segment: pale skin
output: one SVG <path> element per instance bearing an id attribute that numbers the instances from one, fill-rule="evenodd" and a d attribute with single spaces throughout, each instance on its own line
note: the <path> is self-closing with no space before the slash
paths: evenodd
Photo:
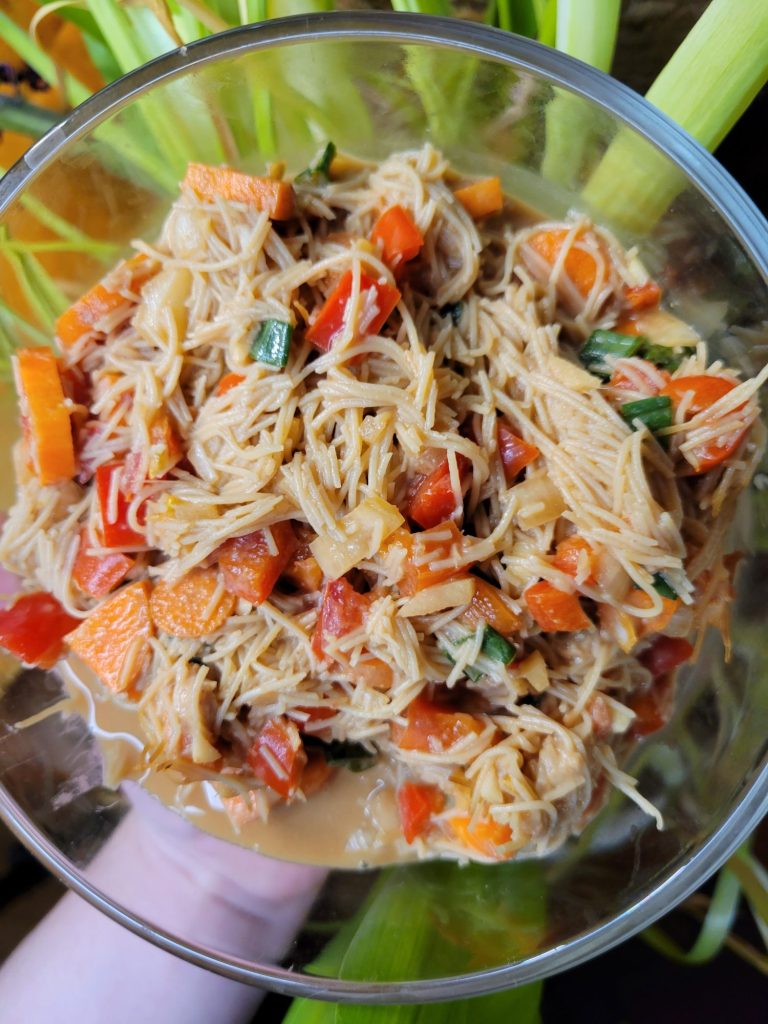
<path id="1" fill-rule="evenodd" d="M 133 786 L 129 789 L 133 809 L 86 871 L 87 879 L 118 902 L 169 932 L 248 960 L 278 962 L 288 950 L 325 877 L 325 870 L 266 858 L 203 834 Z M 117 924 L 73 893 L 67 893 L 0 969 L 0 1023 L 49 1024 L 52 1019 L 80 1024 L 131 1024 L 150 1019 L 169 1024 L 239 1024 L 250 1020 L 264 994 L 258 989 L 231 981 L 168 954 Z"/>

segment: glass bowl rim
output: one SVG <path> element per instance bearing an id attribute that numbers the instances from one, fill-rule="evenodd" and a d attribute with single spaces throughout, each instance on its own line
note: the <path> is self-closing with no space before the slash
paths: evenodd
<path id="1" fill-rule="evenodd" d="M 305 14 L 239 27 L 180 47 L 124 75 L 91 97 L 36 142 L 0 181 L 0 215 L 69 144 L 77 141 L 108 117 L 155 86 L 216 61 L 283 45 L 320 40 L 430 45 L 467 52 L 529 72 L 590 101 L 630 127 L 674 163 L 728 224 L 768 283 L 768 223 L 750 199 L 717 160 L 679 126 L 627 86 L 584 63 L 524 37 L 460 19 L 389 12 L 352 11 Z M 768 811 L 768 755 L 750 784 L 746 786 L 724 820 L 691 857 L 647 894 L 612 919 L 572 937 L 567 942 L 522 961 L 468 974 L 403 982 L 369 983 L 300 975 L 276 965 L 255 965 L 233 955 L 183 942 L 170 933 L 147 923 L 91 884 L 28 817 L 0 783 L 0 817 L 13 833 L 59 880 L 118 923 L 166 951 L 230 979 L 295 996 L 363 1004 L 414 1003 L 466 998 L 529 983 L 572 967 L 634 935 L 686 898 L 726 861 Z"/>

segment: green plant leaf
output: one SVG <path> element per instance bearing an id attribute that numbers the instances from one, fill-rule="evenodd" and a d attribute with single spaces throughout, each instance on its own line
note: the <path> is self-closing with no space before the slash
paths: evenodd
<path id="1" fill-rule="evenodd" d="M 404 981 L 430 977 L 446 977 L 521 958 L 539 946 L 545 921 L 546 896 L 539 864 L 461 865 L 438 862 L 391 869 L 383 872 L 356 919 L 336 935 L 311 970 L 316 973 L 372 982 Z M 375 1024 L 380 1021 L 389 1024 L 462 1024 L 496 1024 L 501 1020 L 514 1020 L 516 1024 L 534 1024 L 539 1020 L 540 984 L 479 998 L 448 1003 L 378 1008 L 342 1005 L 331 1007 L 297 999 L 286 1019 L 289 1024 Z"/>

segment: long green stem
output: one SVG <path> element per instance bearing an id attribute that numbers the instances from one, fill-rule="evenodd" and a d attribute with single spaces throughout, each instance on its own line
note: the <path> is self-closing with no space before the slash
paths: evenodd
<path id="1" fill-rule="evenodd" d="M 721 141 L 768 79 L 768 3 L 749 0 L 713 0 L 658 77 L 646 97 L 706 147 L 712 150 Z M 685 177 L 673 168 L 669 160 L 633 132 L 628 130 L 619 132 L 584 189 L 583 198 L 596 214 L 614 225 L 641 232 L 648 230 L 666 210 L 672 200 L 685 186 Z"/>
<path id="2" fill-rule="evenodd" d="M 545 148 L 541 166 L 542 175 L 549 180 L 570 188 L 578 182 L 595 127 L 594 108 L 582 98 L 559 89 L 547 107 L 545 115 Z M 556 18 L 556 45 L 559 50 L 605 71 L 609 71 L 613 60 L 620 13 L 620 0 L 558 0 Z"/>

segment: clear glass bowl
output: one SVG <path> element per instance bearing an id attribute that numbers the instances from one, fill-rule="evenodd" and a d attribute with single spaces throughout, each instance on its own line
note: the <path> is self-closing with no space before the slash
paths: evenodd
<path id="1" fill-rule="evenodd" d="M 342 149 L 372 159 L 431 140 L 467 172 L 499 174 L 507 191 L 550 216 L 584 205 L 639 251 L 680 315 L 694 323 L 718 353 L 753 373 L 766 357 L 757 325 L 768 320 L 768 231 L 759 213 L 713 158 L 638 96 L 599 72 L 529 41 L 463 21 L 378 14 L 335 14 L 292 18 L 230 32 L 171 53 L 106 88 L 38 142 L 0 184 L 0 219 L 13 239 L 46 237 L 32 217 L 35 201 L 42 201 L 72 224 L 125 250 L 131 237 L 152 237 L 169 205 L 187 159 L 230 162 L 252 171 L 278 155 L 294 170 L 303 167 L 329 137 Z M 700 885 L 742 841 L 765 811 L 768 792 L 768 652 L 763 625 L 768 604 L 768 578 L 759 490 L 751 491 L 736 525 L 736 542 L 745 552 L 734 610 L 732 660 L 725 664 L 720 640 L 712 634 L 696 667 L 684 673 L 676 715 L 668 727 L 642 745 L 632 762 L 643 792 L 662 809 L 668 827 L 661 832 L 630 803 L 616 797 L 583 836 L 534 869 L 527 890 L 538 923 L 521 941 L 510 907 L 512 877 L 504 866 L 478 869 L 462 900 L 453 969 L 446 978 L 427 960 L 392 977 L 373 959 L 340 978 L 304 970 L 323 942 L 311 928 L 299 933 L 281 966 L 262 960 L 242 934 L 213 949 L 207 921 L 179 917 L 113 881 L 104 888 L 101 853 L 119 820 L 132 815 L 131 798 L 104 788 L 98 751 L 78 717 L 57 715 L 20 729 L 13 726 L 58 700 L 61 686 L 53 675 L 25 671 L 0 702 L 0 810 L 7 824 L 59 878 L 113 918 L 166 950 L 234 979 L 295 994 L 360 1002 L 418 1002 L 475 995 L 532 981 L 596 955 L 652 922 Z M 370 886 L 372 872 L 333 871 L 312 914 L 327 923 L 348 918 Z M 418 880 L 425 897 L 424 912 L 446 923 L 445 903 L 457 877 L 440 865 L 395 869 L 388 882 L 392 894 Z M 68 295 L 77 296 L 103 272 L 103 265 L 74 248 L 40 258 Z M 9 454 L 16 404 L 7 384 L 2 395 L 4 502 L 13 499 Z M 6 264 L 1 269 L 4 301 L 24 306 Z"/>

